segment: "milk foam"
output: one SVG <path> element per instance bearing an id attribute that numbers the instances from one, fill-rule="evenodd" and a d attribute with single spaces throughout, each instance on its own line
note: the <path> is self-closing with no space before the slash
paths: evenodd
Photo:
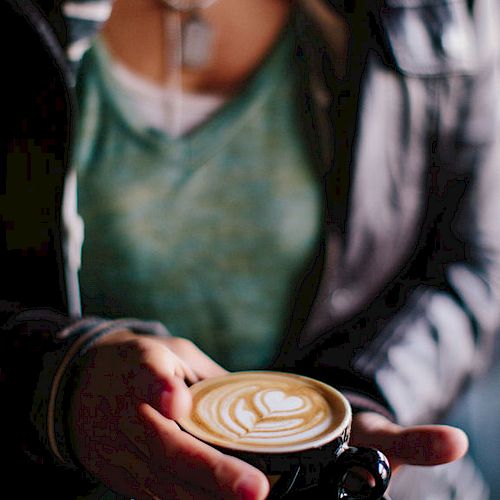
<path id="1" fill-rule="evenodd" d="M 344 398 L 323 384 L 303 377 L 272 372 L 241 372 L 236 374 L 207 380 L 192 387 L 193 399 L 193 408 L 190 418 L 180 423 L 188 431 L 201 438 L 218 445 L 241 449 L 271 449 L 280 450 L 316 446 L 324 441 L 328 441 L 348 417 Z"/>

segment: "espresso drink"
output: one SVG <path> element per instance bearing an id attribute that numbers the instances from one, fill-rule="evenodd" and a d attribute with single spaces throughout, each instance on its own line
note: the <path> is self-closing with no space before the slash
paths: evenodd
<path id="1" fill-rule="evenodd" d="M 324 499 L 358 498 L 368 500 L 379 500 L 386 489 L 390 476 L 390 466 L 385 456 L 375 449 L 348 447 L 352 414 L 350 405 L 342 394 L 328 385 L 313 379 L 288 373 L 261 371 L 249 371 L 233 373 L 199 382 L 190 387 L 193 399 L 193 406 L 189 416 L 179 420 L 180 427 L 194 436 L 226 453 L 244 460 L 258 468 L 267 475 L 271 486 L 270 498 L 274 500 L 297 499 L 298 494 Z M 350 471 L 362 468 L 374 479 L 374 486 L 363 492 L 351 492 L 346 481 Z"/>
<path id="2" fill-rule="evenodd" d="M 349 429 L 351 416 L 350 405 L 339 392 L 327 385 L 312 379 L 292 374 L 254 371 L 256 372 L 239 372 L 215 378 L 207 379 L 192 386 L 193 405 L 190 417 L 180 420 L 180 424 L 187 432 L 212 445 L 228 449 L 267 454 L 297 452 L 322 446 Z"/>

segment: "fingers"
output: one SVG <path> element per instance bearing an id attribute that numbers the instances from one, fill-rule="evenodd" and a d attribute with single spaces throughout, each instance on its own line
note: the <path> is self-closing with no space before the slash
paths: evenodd
<path id="1" fill-rule="evenodd" d="M 174 500 L 194 499 L 199 500 L 213 500 L 203 490 L 186 483 L 171 475 L 162 482 L 158 481 L 154 471 L 149 466 L 150 461 L 146 459 L 124 435 L 124 439 L 119 453 L 107 454 L 102 454 L 98 452 L 94 459 L 95 464 L 104 472 L 100 475 L 101 479 L 117 493 L 136 500 L 161 500 L 167 498 Z M 98 465 L 102 462 L 102 467 Z"/>
<path id="2" fill-rule="evenodd" d="M 151 450 L 155 448 L 150 439 L 157 439 L 152 434 L 149 428 L 145 428 L 144 419 L 137 415 L 124 417 L 117 435 L 107 447 L 96 446 L 92 459 L 94 467 L 98 469 L 100 478 L 118 493 L 136 500 L 156 499 L 161 500 L 166 498 L 174 500 L 213 500 L 215 494 L 207 492 L 201 485 L 194 484 L 192 480 L 194 470 L 187 480 L 185 475 L 179 474 L 177 464 L 179 458 L 175 455 L 164 455 L 160 456 Z M 173 432 L 181 432 L 175 422 L 161 417 L 165 427 Z"/>
<path id="3" fill-rule="evenodd" d="M 145 424 L 149 431 L 148 440 L 152 461 L 156 465 L 158 478 L 167 477 L 174 478 L 180 484 L 188 484 L 194 488 L 199 489 L 210 496 L 217 498 L 256 500 L 261 500 L 266 497 L 269 489 L 269 484 L 266 477 L 258 470 L 246 463 L 222 453 L 196 439 L 183 431 L 173 422 L 166 419 L 149 405 L 145 404 L 138 409 Z M 161 484 L 157 483 L 153 489 L 161 488 Z M 168 457 L 175 457 L 172 462 Z"/>
<path id="4" fill-rule="evenodd" d="M 167 417 L 173 419 L 177 419 L 189 413 L 191 406 L 191 395 L 185 383 L 185 373 L 189 370 L 185 367 L 185 363 L 163 344 L 151 339 L 139 339 L 143 355 L 139 365 L 139 369 L 134 372 L 134 376 L 130 378 L 137 399 L 147 402 Z"/>
<path id="5" fill-rule="evenodd" d="M 187 365 L 191 367 L 197 378 L 200 379 L 224 375 L 227 374 L 227 370 L 226 370 L 209 357 L 193 343 L 187 339 L 178 337 L 171 337 L 162 339 L 165 345 L 177 355 L 181 360 L 185 361 Z"/>
<path id="6" fill-rule="evenodd" d="M 191 407 L 191 396 L 184 381 L 192 384 L 203 378 L 227 374 L 225 370 L 208 357 L 191 342 L 183 338 L 171 337 L 162 339 L 142 338 L 136 340 L 142 352 L 142 357 L 140 373 L 134 375 L 133 380 L 137 396 L 150 404 L 170 419 L 177 419 L 187 414 Z"/>
<path id="7" fill-rule="evenodd" d="M 352 437 L 351 441 L 354 445 L 375 447 L 384 452 L 391 462 L 393 470 L 402 465 L 437 465 L 447 463 L 462 457 L 468 449 L 468 440 L 466 434 L 458 428 L 441 425 L 412 426 L 406 428 L 395 424 L 378 414 L 366 412 L 358 414 L 353 420 Z"/>
<path id="8" fill-rule="evenodd" d="M 158 339 L 121 332 L 96 345 L 88 356 L 87 367 L 75 392 L 70 418 L 74 432 L 73 447 L 82 464 L 114 490 L 137 499 L 148 498 L 162 498 L 208 500 L 218 498 L 259 500 L 265 498 L 269 484 L 263 474 L 246 463 L 227 456 L 204 444 L 180 430 L 173 420 L 186 415 L 191 409 L 191 394 L 184 380 L 194 382 L 201 376 L 218 375 L 226 372 L 188 342 L 174 342 L 176 349 L 187 358 L 182 359 Z M 200 376 L 189 369 L 188 364 L 201 362 Z"/>

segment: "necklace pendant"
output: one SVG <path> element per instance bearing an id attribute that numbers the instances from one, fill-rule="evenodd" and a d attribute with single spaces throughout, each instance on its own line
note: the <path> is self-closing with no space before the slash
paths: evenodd
<path id="1" fill-rule="evenodd" d="M 200 69 L 207 65 L 212 54 L 214 35 L 213 29 L 210 24 L 194 12 L 185 22 L 182 32 L 182 62 L 184 66 L 193 69 Z"/>

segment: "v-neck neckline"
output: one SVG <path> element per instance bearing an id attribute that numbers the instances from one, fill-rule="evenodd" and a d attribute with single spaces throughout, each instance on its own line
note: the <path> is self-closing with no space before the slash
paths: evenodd
<path id="1" fill-rule="evenodd" d="M 267 98 L 283 81 L 290 69 L 293 37 L 291 27 L 287 24 L 272 49 L 240 92 L 226 102 L 205 121 L 188 132 L 178 137 L 169 136 L 165 131 L 152 128 L 138 121 L 133 110 L 129 108 L 121 97 L 124 90 L 122 86 L 108 69 L 111 62 L 111 56 L 102 39 L 97 39 L 93 48 L 91 56 L 100 75 L 101 90 L 121 123 L 133 133 L 160 150 L 165 157 L 185 156 L 188 151 L 190 163 L 198 163 L 213 155 L 237 134 L 243 125 L 257 113 Z"/>

